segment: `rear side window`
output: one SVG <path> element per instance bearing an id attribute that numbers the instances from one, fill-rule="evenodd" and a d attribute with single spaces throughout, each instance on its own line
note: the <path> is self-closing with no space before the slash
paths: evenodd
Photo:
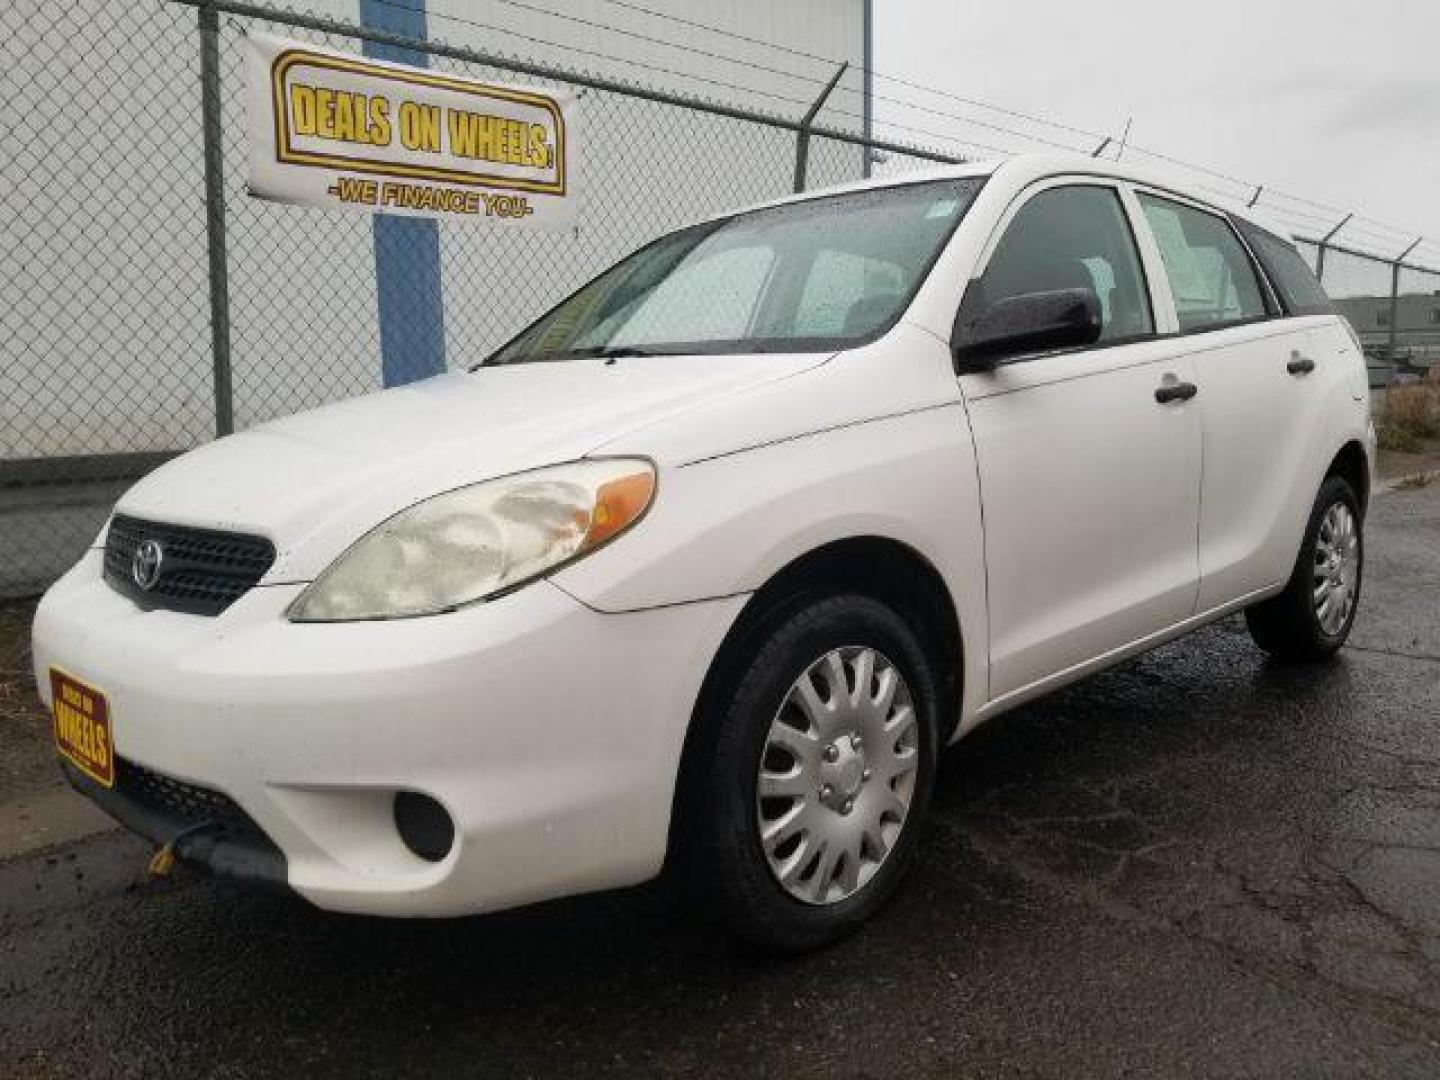
<path id="1" fill-rule="evenodd" d="M 1278 293 L 1286 314 L 1293 316 L 1324 314 L 1333 312 L 1333 306 L 1319 282 L 1294 246 L 1277 236 L 1242 219 L 1237 219 L 1236 224 L 1253 250 Z"/>
<path id="2" fill-rule="evenodd" d="M 1250 258 L 1227 219 L 1176 202 L 1141 193 L 1139 201 L 1159 247 L 1175 303 L 1181 332 L 1212 329 L 1265 318 L 1268 314 L 1261 286 Z"/>

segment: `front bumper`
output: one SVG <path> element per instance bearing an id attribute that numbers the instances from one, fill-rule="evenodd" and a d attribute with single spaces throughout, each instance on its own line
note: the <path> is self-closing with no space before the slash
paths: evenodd
<path id="1" fill-rule="evenodd" d="M 177 858 L 206 866 L 220 876 L 276 891 L 288 888 L 285 857 L 269 838 L 248 820 L 217 819 L 204 812 L 188 813 L 159 799 L 149 798 L 132 779 L 136 767 L 123 762 L 116 785 L 109 789 L 91 779 L 63 758 L 60 767 L 69 784 L 130 830 L 160 845 L 170 843 Z"/>
<path id="2" fill-rule="evenodd" d="M 100 581 L 98 552 L 91 552 L 45 596 L 35 616 L 34 655 L 39 684 L 48 696 L 48 668 L 58 666 L 108 695 L 117 757 L 164 776 L 220 793 L 242 809 L 279 853 L 287 885 L 324 909 L 395 915 L 459 915 L 646 880 L 663 864 L 674 784 L 688 721 L 710 660 L 746 599 L 737 597 L 624 614 L 596 613 L 545 580 L 489 603 L 436 617 L 347 624 L 292 624 L 282 615 L 303 585 L 257 586 L 217 618 L 141 609 Z M 417 791 L 438 800 L 455 822 L 455 843 L 439 862 L 427 862 L 406 848 L 393 821 L 393 798 L 398 791 Z M 128 826 L 159 841 L 166 823 L 139 819 L 88 783 L 82 789 Z M 202 830 L 178 852 L 228 872 Z"/>

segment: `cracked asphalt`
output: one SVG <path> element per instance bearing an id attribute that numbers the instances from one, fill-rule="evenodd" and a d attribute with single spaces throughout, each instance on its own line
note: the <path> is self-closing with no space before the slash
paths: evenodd
<path id="1" fill-rule="evenodd" d="M 1333 665 L 1292 669 L 1267 662 L 1234 618 L 993 722 L 947 754 L 922 859 L 894 902 L 862 933 L 816 956 L 777 961 L 736 948 L 661 885 L 463 921 L 408 923 L 325 915 L 295 900 L 248 894 L 195 874 L 145 881 L 146 845 L 115 831 L 0 862 L 0 1076 L 504 1076 L 680 1075 L 812 1077 L 999 1075 L 1440 1076 L 1440 485 L 1379 496 L 1371 513 L 1365 595 L 1352 644 Z"/>

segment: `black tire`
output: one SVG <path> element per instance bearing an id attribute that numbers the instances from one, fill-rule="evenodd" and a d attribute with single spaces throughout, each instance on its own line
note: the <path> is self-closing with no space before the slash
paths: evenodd
<path id="1" fill-rule="evenodd" d="M 1358 498 L 1349 483 L 1339 475 L 1330 475 L 1322 484 L 1313 507 L 1291 577 L 1283 592 L 1246 610 L 1246 621 L 1252 638 L 1263 650 L 1280 659 L 1291 661 L 1318 661 L 1330 658 L 1342 647 L 1348 637 L 1359 605 L 1364 562 L 1363 517 Z M 1316 557 L 1322 522 L 1336 504 L 1343 504 L 1353 516 L 1358 558 L 1354 579 L 1354 598 L 1348 614 L 1332 633 L 1325 630 L 1315 607 Z"/>
<path id="2" fill-rule="evenodd" d="M 797 952 L 818 948 L 856 929 L 884 903 L 913 857 L 933 789 L 937 754 L 940 687 L 936 663 L 915 631 L 895 610 L 862 594 L 801 597 L 773 613 L 748 640 L 727 679 L 697 717 L 681 781 L 691 789 L 682 793 L 682 863 L 687 882 L 722 921 L 743 939 L 764 949 Z M 758 771 L 774 719 L 799 676 L 833 650 L 857 646 L 873 649 L 891 663 L 906 683 L 915 712 L 918 758 L 910 803 L 899 832 L 871 876 L 848 895 L 825 904 L 807 903 L 790 895 L 772 872 L 759 836 Z"/>

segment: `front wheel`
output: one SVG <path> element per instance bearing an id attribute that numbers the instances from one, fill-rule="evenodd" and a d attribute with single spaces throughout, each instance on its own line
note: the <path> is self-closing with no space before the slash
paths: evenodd
<path id="1" fill-rule="evenodd" d="M 1280 658 L 1295 660 L 1322 660 L 1334 654 L 1348 638 L 1359 603 L 1363 571 L 1363 521 L 1358 500 L 1348 481 L 1334 475 L 1327 477 L 1319 490 L 1293 572 L 1284 592 L 1245 611 L 1251 636 L 1261 648 Z"/>
<path id="2" fill-rule="evenodd" d="M 934 783 L 939 685 L 932 659 L 910 626 L 891 608 L 869 597 L 843 594 L 800 603 L 774 621 L 740 662 L 734 688 L 698 719 L 689 814 L 689 876 L 707 901 L 741 936 L 763 947 L 794 951 L 818 947 L 854 929 L 880 906 L 910 861 Z"/>

